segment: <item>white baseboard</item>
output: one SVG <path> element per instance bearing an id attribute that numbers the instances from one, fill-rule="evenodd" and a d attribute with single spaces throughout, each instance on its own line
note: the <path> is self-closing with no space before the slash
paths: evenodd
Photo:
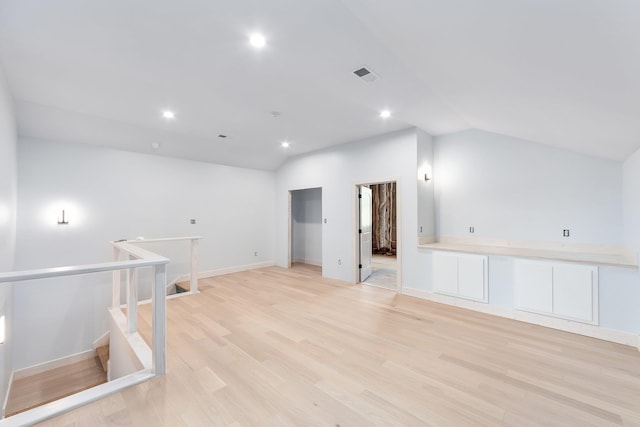
<path id="1" fill-rule="evenodd" d="M 13 379 L 17 380 L 23 378 L 41 373 L 53 369 L 65 366 L 85 360 L 95 357 L 95 350 L 91 349 L 83 352 L 78 353 L 65 357 L 49 361 L 39 364 L 17 370 L 13 372 Z"/>
<path id="2" fill-rule="evenodd" d="M 322 267 L 322 261 L 313 260 L 309 259 L 293 259 L 292 263 L 301 263 L 315 266 L 319 266 Z"/>
<path id="3" fill-rule="evenodd" d="M 640 351 L 640 337 L 633 333 L 614 330 L 588 324 L 532 313 L 522 311 L 511 308 L 497 306 L 434 293 L 417 289 L 405 288 L 401 291 L 405 295 L 476 311 L 533 324 L 604 340 L 638 348 Z"/>
<path id="4" fill-rule="evenodd" d="M 263 268 L 270 267 L 275 265 L 275 261 L 267 261 L 265 262 L 228 267 L 212 270 L 198 272 L 198 279 L 202 279 L 212 277 L 234 273 Z M 191 276 L 187 274 L 177 278 L 173 283 L 189 281 Z"/>
<path id="5" fill-rule="evenodd" d="M 186 279 L 182 279 L 183 276 L 179 276 L 179 277 L 168 283 L 167 283 L 166 287 L 167 291 L 173 286 L 174 286 L 179 282 L 181 282 L 185 280 Z M 190 275 L 187 275 L 187 281 L 190 277 Z"/>
<path id="6" fill-rule="evenodd" d="M 109 344 L 109 337 L 110 331 L 106 331 L 105 333 L 96 340 L 94 341 L 93 345 L 93 349 L 95 350 L 99 347 L 101 347 Z"/>
<path id="7" fill-rule="evenodd" d="M 245 271 L 275 266 L 275 261 L 267 261 L 265 262 L 228 267 L 212 270 L 198 272 L 198 279 L 202 279 L 212 277 Z M 183 274 L 167 284 L 166 288 L 168 289 L 172 286 L 178 283 L 187 282 L 191 279 L 191 274 Z"/>
<path id="8" fill-rule="evenodd" d="M 198 275 L 198 279 L 202 279 L 212 277 L 246 271 L 269 267 L 276 265 L 272 260 L 267 262 L 231 267 L 214 270 L 199 272 Z M 190 296 L 199 293 L 199 291 L 195 293 L 190 291 L 188 292 L 184 292 L 167 295 L 166 298 L 168 300 Z M 167 288 L 168 289 L 170 285 L 190 281 L 190 275 L 183 275 L 174 280 Z M 149 304 L 153 301 L 150 299 L 138 301 L 138 305 L 144 305 Z M 126 307 L 126 303 L 119 306 L 122 308 Z"/>
<path id="9" fill-rule="evenodd" d="M 12 386 L 12 385 L 14 378 L 14 372 L 11 372 L 9 379 L 9 381 L 6 393 L 2 407 L 0 410 L 0 419 L 4 419 L 6 412 L 6 408 L 8 404 L 8 401 Z"/>
<path id="10" fill-rule="evenodd" d="M 202 279 L 212 277 L 246 271 L 269 267 L 276 265 L 272 260 L 267 262 L 237 266 L 201 272 L 198 273 L 198 279 Z M 165 296 L 167 300 L 185 297 L 195 294 L 192 292 L 184 292 Z M 183 275 L 174 280 L 171 284 L 186 282 L 190 281 L 190 275 Z M 138 301 L 138 305 L 144 305 L 149 304 L 153 301 L 150 299 Z M 119 306 L 122 308 L 126 307 L 126 303 Z"/>

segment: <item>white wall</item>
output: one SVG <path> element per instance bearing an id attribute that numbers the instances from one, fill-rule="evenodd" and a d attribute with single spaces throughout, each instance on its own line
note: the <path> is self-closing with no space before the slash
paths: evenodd
<path id="1" fill-rule="evenodd" d="M 622 213 L 622 170 L 620 162 L 596 158 L 483 131 L 472 130 L 435 138 L 436 214 L 437 233 L 440 237 L 469 236 L 468 227 L 475 226 L 475 237 L 499 238 L 513 240 L 561 241 L 567 243 L 621 244 L 623 240 Z M 570 229 L 571 238 L 563 238 L 561 231 L 566 228 Z"/>
<path id="2" fill-rule="evenodd" d="M 610 279 L 611 285 L 601 291 L 600 300 L 601 306 L 605 305 L 611 314 L 609 318 L 611 328 L 627 330 L 631 332 L 640 333 L 640 310 L 638 310 L 638 301 L 640 301 L 640 274 L 639 270 L 609 268 L 600 270 L 601 274 L 605 273 Z M 640 149 L 626 159 L 622 166 L 623 184 L 623 208 L 624 244 L 636 252 L 640 252 Z"/>
<path id="3" fill-rule="evenodd" d="M 625 243 L 636 250 L 640 248 L 640 152 L 631 157 L 623 166 L 620 162 L 599 159 L 487 132 L 472 130 L 435 138 L 435 155 L 434 178 L 436 194 L 436 228 L 439 236 L 467 237 L 472 236 L 517 240 L 559 241 L 576 243 L 621 244 Z M 640 332 L 640 311 L 636 308 L 640 296 L 639 273 L 637 269 L 599 267 L 599 283 L 600 327 L 634 333 Z M 489 256 L 489 304 L 512 308 L 514 304 L 513 290 L 515 259 L 510 257 Z M 429 271 L 427 278 L 415 288 L 422 291 L 432 291 L 430 274 L 432 260 L 431 251 L 422 250 L 424 269 Z M 570 228 L 572 235 L 568 240 L 562 237 L 562 228 Z M 476 227 L 473 235 L 468 234 L 468 226 Z M 624 228 L 622 222 L 624 193 Z"/>
<path id="4" fill-rule="evenodd" d="M 274 256 L 274 173 L 105 149 L 86 145 L 22 140 L 19 144 L 18 242 L 16 253 L 16 269 L 24 269 L 108 261 L 113 254 L 108 241 L 123 238 L 201 235 L 199 270 L 206 271 L 272 261 Z M 57 286 L 35 280 L 16 290 L 15 301 L 17 343 L 14 350 L 15 369 L 89 349 L 95 338 L 107 329 L 106 307 L 110 298 L 110 274 L 52 280 Z M 147 248 L 178 259 L 187 272 L 188 245 L 184 241 L 171 250 L 167 245 Z M 69 225 L 57 226 L 57 214 L 63 206 L 68 212 Z M 192 218 L 197 220 L 196 226 L 189 223 Z"/>
<path id="5" fill-rule="evenodd" d="M 627 159 L 623 165 L 623 190 L 624 208 L 623 210 L 625 238 L 624 244 L 636 251 L 640 251 L 640 150 L 638 150 Z"/>
<path id="6" fill-rule="evenodd" d="M 109 361 L 108 380 L 111 381 L 136 372 L 144 368 L 143 364 L 139 360 L 129 341 L 126 325 L 126 319 L 117 315 L 115 316 L 109 316 L 110 329 L 109 342 Z"/>
<path id="7" fill-rule="evenodd" d="M 418 171 L 417 175 L 418 181 L 418 236 L 425 244 L 435 238 L 436 233 L 435 226 L 434 186 L 435 182 L 433 171 L 434 161 L 434 146 L 433 137 L 418 128 L 417 133 L 417 163 Z M 423 179 L 426 173 L 429 178 L 428 182 Z"/>
<path id="8" fill-rule="evenodd" d="M 408 129 L 371 138 L 308 154 L 291 159 L 277 171 L 276 186 L 276 260 L 279 266 L 286 266 L 287 254 L 288 190 L 322 187 L 322 199 L 323 217 L 328 220 L 323 226 L 323 276 L 350 282 L 355 281 L 356 245 L 356 231 L 354 209 L 356 202 L 355 184 L 398 181 L 398 204 L 399 212 L 401 267 L 403 284 L 415 286 L 426 279 L 426 272 L 421 266 L 417 246 L 417 168 L 416 161 L 417 145 L 416 129 Z"/>
<path id="9" fill-rule="evenodd" d="M 297 190 L 292 192 L 292 261 L 308 263 L 314 265 L 322 265 L 322 188 L 312 188 L 314 189 Z"/>
<path id="10" fill-rule="evenodd" d="M 2 67 L 0 65 L 0 272 L 13 271 L 15 245 L 16 221 L 17 162 L 16 151 L 17 137 L 13 101 Z M 0 408 L 4 401 L 12 368 L 12 355 L 11 348 L 14 344 L 12 300 L 13 296 L 13 284 L 0 284 L 0 316 L 5 316 L 6 328 L 6 336 L 5 343 L 0 345 Z"/>

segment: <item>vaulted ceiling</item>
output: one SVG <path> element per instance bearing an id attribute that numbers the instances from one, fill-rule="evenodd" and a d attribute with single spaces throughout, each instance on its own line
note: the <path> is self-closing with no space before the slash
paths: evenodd
<path id="1" fill-rule="evenodd" d="M 633 0 L 405 0 L 383 1 L 361 0 L 174 0 L 0 0 L 0 58 L 16 100 L 19 133 L 26 137 L 86 143 L 128 150 L 274 171 L 290 156 L 414 125 L 435 135 L 473 128 L 500 133 L 597 156 L 621 160 L 640 147 L 640 2 Z M 364 64 L 380 77 L 368 85 L 352 73 Z M 248 44 L 248 36 L 255 31 L 265 34 L 267 45 L 259 51 Z M 176 111 L 175 120 L 162 119 L 162 110 Z M 379 110 L 391 109 L 391 119 L 380 119 Z M 285 140 L 292 144 L 286 150 L 279 146 Z"/>

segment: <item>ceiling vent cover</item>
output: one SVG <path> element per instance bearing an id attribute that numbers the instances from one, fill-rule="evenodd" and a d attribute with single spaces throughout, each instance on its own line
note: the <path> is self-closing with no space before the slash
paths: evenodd
<path id="1" fill-rule="evenodd" d="M 379 78 L 376 74 L 366 67 L 363 66 L 353 71 L 353 73 L 363 81 L 367 83 L 371 83 L 379 79 Z"/>

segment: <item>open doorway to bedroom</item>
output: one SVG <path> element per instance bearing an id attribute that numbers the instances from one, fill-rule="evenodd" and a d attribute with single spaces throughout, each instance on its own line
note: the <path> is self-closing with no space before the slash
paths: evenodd
<path id="1" fill-rule="evenodd" d="M 396 181 L 371 184 L 363 184 L 358 186 L 358 212 L 359 272 L 359 282 L 399 291 L 400 289 L 398 253 L 399 243 L 397 197 L 398 193 Z"/>
<path id="2" fill-rule="evenodd" d="M 289 194 L 289 267 L 305 268 L 322 272 L 322 188 L 307 188 L 309 189 L 291 190 Z"/>

